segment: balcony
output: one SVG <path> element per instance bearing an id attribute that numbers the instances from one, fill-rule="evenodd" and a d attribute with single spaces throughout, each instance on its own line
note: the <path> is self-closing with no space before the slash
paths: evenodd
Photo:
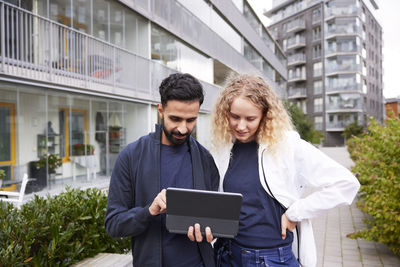
<path id="1" fill-rule="evenodd" d="M 347 23 L 349 24 L 338 24 L 328 25 L 326 32 L 326 39 L 328 39 L 332 38 L 336 36 L 347 36 L 360 35 L 361 37 L 362 31 L 361 27 L 352 22 Z"/>
<path id="2" fill-rule="evenodd" d="M 295 49 L 295 48 L 304 47 L 306 44 L 305 37 L 303 36 L 295 36 L 297 37 L 287 39 L 286 50 Z"/>
<path id="3" fill-rule="evenodd" d="M 362 105 L 360 101 L 356 101 L 361 99 L 362 98 L 355 100 L 353 99 L 349 101 L 343 102 L 329 103 L 331 102 L 326 103 L 326 112 L 329 113 L 345 112 L 354 111 L 362 112 Z"/>
<path id="4" fill-rule="evenodd" d="M 326 125 L 326 131 L 334 132 L 337 131 L 343 131 L 349 124 L 355 122 L 350 120 L 349 121 L 345 120 L 347 121 L 341 121 L 327 122 Z"/>
<path id="5" fill-rule="evenodd" d="M 303 74 L 297 73 L 290 74 L 289 73 L 288 82 L 293 82 L 306 81 L 306 76 L 305 71 Z"/>
<path id="6" fill-rule="evenodd" d="M 159 101 L 158 87 L 163 78 L 178 71 L 168 67 L 86 34 L 59 24 L 53 21 L 36 15 L 3 2 L 0 2 L 0 11 L 0 25 L 0 73 L 12 79 L 25 79 L 32 83 L 39 85 L 44 83 L 69 89 L 71 88 L 121 96 L 131 98 L 138 98 L 150 101 Z M 216 96 L 219 90 L 218 86 L 202 82 L 205 92 L 208 96 L 202 106 L 203 110 L 212 110 L 212 96 Z"/>
<path id="7" fill-rule="evenodd" d="M 357 84 L 355 80 L 354 83 L 341 85 L 335 85 L 337 86 L 331 85 L 327 85 L 325 89 L 326 89 L 326 93 L 329 94 L 341 92 L 361 92 L 362 90 L 362 85 L 358 83 Z"/>
<path id="8" fill-rule="evenodd" d="M 306 62 L 306 57 L 304 53 L 299 53 L 297 54 L 293 54 L 295 55 L 288 56 L 287 60 L 288 62 L 288 66 L 292 66 L 296 65 L 305 64 Z"/>
<path id="9" fill-rule="evenodd" d="M 288 99 L 292 99 L 305 98 L 307 97 L 307 93 L 306 88 L 289 88 L 288 91 Z"/>
<path id="10" fill-rule="evenodd" d="M 360 15 L 361 17 L 361 9 L 353 5 L 348 5 L 350 6 L 331 6 L 331 7 L 326 9 L 326 19 L 328 20 L 333 17 L 342 16 L 355 16 Z"/>
<path id="11" fill-rule="evenodd" d="M 296 32 L 302 30 L 304 30 L 306 28 L 305 21 L 304 19 L 296 19 L 288 23 L 287 27 L 287 31 L 288 33 L 292 32 Z"/>
<path id="12" fill-rule="evenodd" d="M 361 54 L 361 52 L 362 48 L 360 44 L 359 46 L 353 45 L 348 45 L 348 43 L 334 43 L 334 45 L 328 46 L 328 47 L 326 51 L 326 57 L 331 57 L 340 54 L 344 55 L 349 54 Z"/>
<path id="13" fill-rule="evenodd" d="M 339 73 L 351 73 L 360 72 L 361 74 L 362 68 L 361 64 L 355 64 L 357 63 L 351 64 L 349 63 L 345 64 L 341 64 L 330 62 L 328 62 L 325 66 L 325 71 L 326 75 L 335 75 Z"/>

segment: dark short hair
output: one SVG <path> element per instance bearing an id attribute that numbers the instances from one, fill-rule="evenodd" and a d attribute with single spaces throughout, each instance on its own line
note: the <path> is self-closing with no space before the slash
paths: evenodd
<path id="1" fill-rule="evenodd" d="M 198 100 L 201 106 L 204 99 L 204 95 L 202 86 L 198 80 L 191 75 L 186 73 L 185 74 L 179 73 L 174 73 L 169 76 L 163 80 L 159 88 L 159 92 L 161 97 L 161 102 L 164 107 L 169 100 L 190 101 Z"/>

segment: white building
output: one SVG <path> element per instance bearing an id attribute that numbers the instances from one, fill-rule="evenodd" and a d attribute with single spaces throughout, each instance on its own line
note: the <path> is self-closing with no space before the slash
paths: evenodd
<path id="1" fill-rule="evenodd" d="M 191 73 L 202 82 L 206 95 L 199 117 L 195 136 L 204 146 L 209 146 L 209 114 L 226 76 L 232 72 L 256 73 L 263 76 L 280 95 L 285 91 L 287 77 L 286 58 L 245 0 L 224 1 L 182 0 L 123 0 L 119 1 L 91 0 L 0 0 L 0 166 L 7 174 L 5 181 L 21 179 L 23 173 L 28 172 L 30 177 L 37 178 L 36 186 L 31 186 L 30 190 L 44 190 L 60 185 L 80 183 L 91 184 L 108 181 L 118 152 L 127 144 L 150 132 L 157 121 L 156 105 L 159 100 L 158 87 L 162 79 L 176 71 Z M 62 157 L 62 165 L 52 172 L 51 167 L 36 169 L 35 162 L 45 154 L 53 154 Z"/>

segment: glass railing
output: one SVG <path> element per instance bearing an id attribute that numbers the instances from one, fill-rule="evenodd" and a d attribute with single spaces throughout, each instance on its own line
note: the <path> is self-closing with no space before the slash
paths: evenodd
<path id="1" fill-rule="evenodd" d="M 337 24 L 334 26 L 328 26 L 327 33 L 325 34 L 329 37 L 331 35 L 354 35 L 358 34 L 361 35 L 362 29 L 354 23 L 349 23 L 351 24 Z"/>
<path id="2" fill-rule="evenodd" d="M 335 122 L 327 122 L 326 125 L 327 130 L 330 129 L 341 129 L 345 128 L 348 124 L 352 123 L 354 121 L 339 121 Z"/>
<path id="3" fill-rule="evenodd" d="M 306 88 L 289 88 L 288 91 L 288 98 L 299 98 L 306 97 L 307 95 L 307 93 Z"/>
<path id="4" fill-rule="evenodd" d="M 336 45 L 330 46 L 328 46 L 327 50 L 327 54 L 342 53 L 346 53 L 357 52 L 361 54 L 361 49 L 362 49 L 360 45 L 359 46 L 355 45 L 350 45 L 347 43 L 336 43 Z"/>
<path id="5" fill-rule="evenodd" d="M 361 110 L 362 108 L 362 103 L 360 102 L 361 98 L 357 99 L 353 99 L 345 101 L 341 101 L 333 103 L 331 103 L 328 101 L 327 100 L 326 106 L 326 110 L 328 111 L 332 111 L 351 110 Z"/>
<path id="6" fill-rule="evenodd" d="M 305 80 L 306 78 L 306 76 L 305 71 L 303 74 L 297 73 L 295 73 L 289 74 L 289 78 L 288 79 L 289 81 L 294 80 Z"/>
<path id="7" fill-rule="evenodd" d="M 299 62 L 304 62 L 306 61 L 306 57 L 305 54 L 301 53 L 297 53 L 299 54 L 293 54 L 295 55 L 288 56 L 287 61 L 288 59 L 288 64 L 291 64 Z"/>
<path id="8" fill-rule="evenodd" d="M 346 91 L 354 91 L 361 92 L 362 88 L 362 85 L 354 81 L 354 83 L 350 83 L 341 85 L 331 85 L 327 84 L 325 89 L 327 93 L 331 92 Z"/>
<path id="9" fill-rule="evenodd" d="M 287 39 L 286 49 L 288 49 L 299 46 L 305 46 L 305 37 L 303 36 L 295 36 L 297 37 Z"/>
<path id="10" fill-rule="evenodd" d="M 303 19 L 297 19 L 295 20 L 294 20 L 289 23 L 288 22 L 287 28 L 287 32 L 294 31 L 292 30 L 299 29 L 304 29 L 305 27 L 305 20 Z"/>
<path id="11" fill-rule="evenodd" d="M 362 71 L 361 66 L 362 68 L 361 64 L 355 64 L 357 63 L 351 64 L 344 64 L 332 63 L 328 62 L 325 66 L 325 71 L 328 75 L 329 73 L 342 72 L 360 72 Z"/>
<path id="12" fill-rule="evenodd" d="M 333 16 L 342 16 L 355 15 L 359 15 L 361 14 L 361 10 L 355 6 L 346 6 L 342 7 L 336 6 L 330 6 L 330 7 L 325 9 L 326 11 L 326 16 L 327 18 Z"/>

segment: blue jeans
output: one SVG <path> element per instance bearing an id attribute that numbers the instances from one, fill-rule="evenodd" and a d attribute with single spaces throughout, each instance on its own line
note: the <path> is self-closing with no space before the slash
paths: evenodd
<path id="1" fill-rule="evenodd" d="M 216 244 L 217 252 L 216 250 L 217 263 L 217 267 L 272 267 L 279 266 L 294 267 L 298 267 L 299 265 L 292 251 L 291 245 L 286 246 L 277 248 L 269 249 L 253 249 L 242 247 L 235 243 L 230 240 L 223 240 Z"/>

